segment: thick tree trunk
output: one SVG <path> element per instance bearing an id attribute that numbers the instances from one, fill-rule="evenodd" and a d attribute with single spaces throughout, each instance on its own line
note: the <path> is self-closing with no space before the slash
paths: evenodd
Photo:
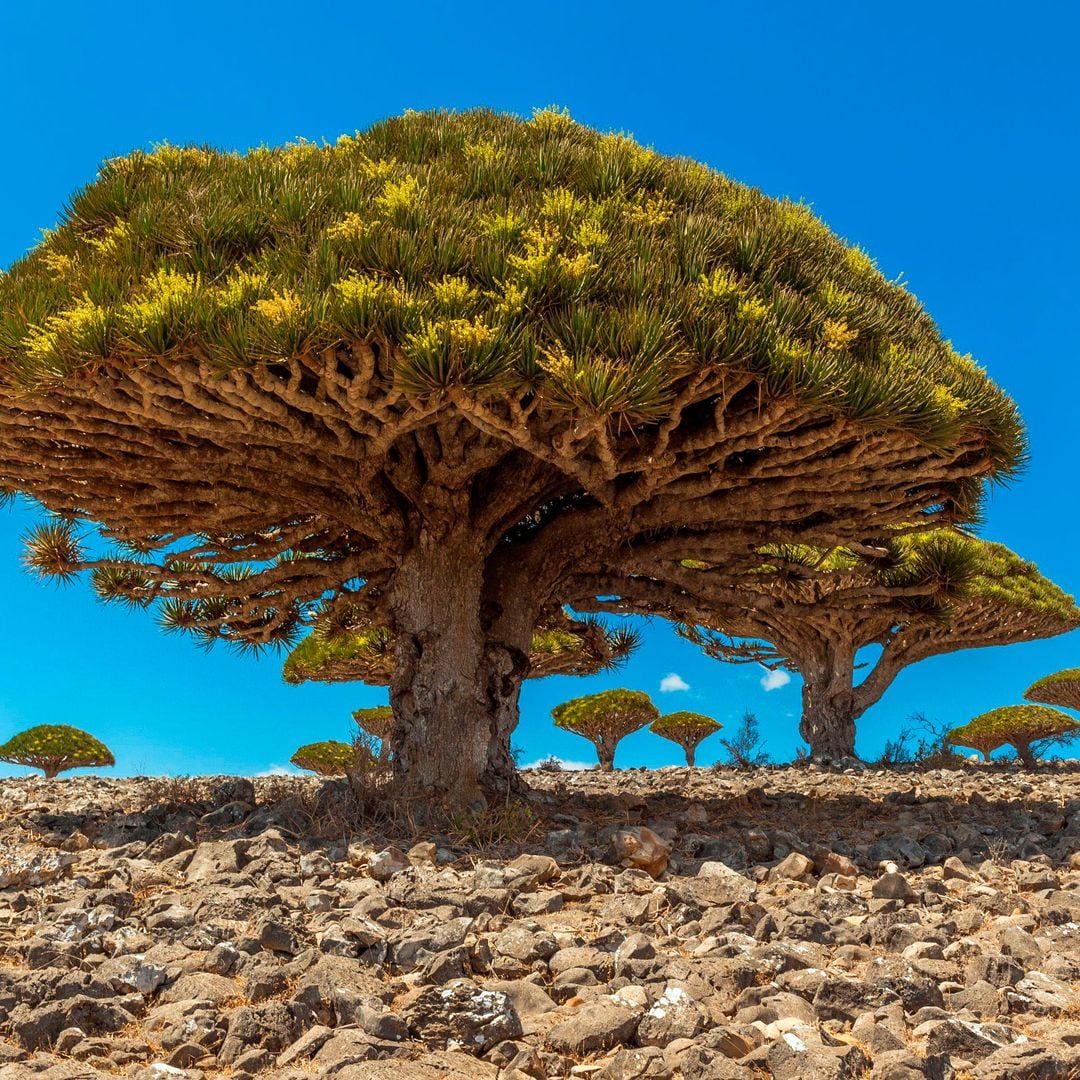
<path id="1" fill-rule="evenodd" d="M 1013 744 L 1019 759 L 1026 768 L 1033 769 L 1037 767 L 1038 761 L 1029 744 L 1025 742 L 1014 742 Z"/>
<path id="2" fill-rule="evenodd" d="M 53 779 L 59 774 L 60 770 L 59 766 L 50 765 L 42 766 L 45 779 Z"/>
<path id="3" fill-rule="evenodd" d="M 696 745 L 684 746 L 685 755 L 687 767 L 695 767 Z"/>
<path id="4" fill-rule="evenodd" d="M 594 744 L 596 748 L 598 757 L 600 770 L 609 772 L 614 770 L 614 760 L 617 743 L 608 743 L 602 740 L 598 740 Z"/>
<path id="5" fill-rule="evenodd" d="M 800 725 L 800 734 L 809 745 L 812 758 L 855 757 L 855 725 L 856 713 L 852 683 L 853 679 L 853 654 L 847 650 L 826 649 L 820 659 L 805 662 L 799 667 L 804 680 L 803 693 L 803 713 Z"/>
<path id="6" fill-rule="evenodd" d="M 406 788 L 437 802 L 464 806 L 481 800 L 484 787 L 496 796 L 514 786 L 515 772 L 509 749 L 510 734 L 517 722 L 520 685 L 528 666 L 528 633 L 523 648 L 519 641 L 501 642 L 492 632 L 492 621 L 484 595 L 485 556 L 482 538 L 456 525 L 422 532 L 416 547 L 403 558 L 390 600 L 393 626 L 397 638 L 395 671 L 389 691 L 394 714 L 392 744 L 394 773 Z"/>

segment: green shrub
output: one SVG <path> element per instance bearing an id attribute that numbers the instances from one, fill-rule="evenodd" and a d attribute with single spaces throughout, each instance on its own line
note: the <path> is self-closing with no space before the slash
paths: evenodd
<path id="1" fill-rule="evenodd" d="M 69 725 L 38 725 L 14 736 L 0 747 L 0 761 L 41 769 L 47 778 L 53 778 L 60 772 L 78 768 L 115 766 L 114 756 L 104 744 L 86 732 Z"/>

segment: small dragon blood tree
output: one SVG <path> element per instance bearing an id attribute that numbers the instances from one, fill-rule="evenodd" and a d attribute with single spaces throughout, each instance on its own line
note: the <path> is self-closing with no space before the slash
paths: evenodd
<path id="1" fill-rule="evenodd" d="M 1070 596 L 1010 549 L 948 528 L 826 548 L 790 544 L 760 549 L 758 565 L 750 569 L 689 559 L 667 565 L 639 563 L 635 578 L 622 586 L 619 601 L 590 602 L 599 610 L 654 612 L 666 601 L 669 617 L 680 623 L 679 632 L 719 660 L 755 662 L 796 671 L 803 677 L 803 712 L 799 729 L 815 757 L 854 757 L 857 718 L 878 701 L 904 668 L 925 658 L 964 649 L 1032 641 L 1068 632 L 1080 626 L 1080 611 Z M 857 654 L 871 644 L 882 648 L 859 678 Z"/>
<path id="2" fill-rule="evenodd" d="M 615 689 L 570 700 L 551 710 L 557 727 L 584 737 L 595 745 L 601 770 L 610 771 L 614 768 L 614 758 L 618 742 L 627 735 L 645 726 L 658 717 L 658 710 L 645 692 Z"/>
<path id="3" fill-rule="evenodd" d="M 345 776 L 350 768 L 354 767 L 357 757 L 357 750 L 353 745 L 336 740 L 327 740 L 301 746 L 290 759 L 291 763 L 304 770 L 311 771 L 323 776 Z"/>
<path id="4" fill-rule="evenodd" d="M 988 761 L 993 750 L 1005 745 L 1014 747 L 1020 760 L 1027 768 L 1034 768 L 1041 752 L 1052 744 L 1068 740 L 1080 733 L 1080 723 L 1065 713 L 1042 705 L 1014 705 L 992 710 L 949 732 L 946 739 L 952 744 L 971 747 L 980 751 Z"/>
<path id="5" fill-rule="evenodd" d="M 102 599 L 157 609 L 164 626 L 243 647 L 289 646 L 328 608 L 357 608 L 392 641 L 393 768 L 402 785 L 438 801 L 466 805 L 482 790 L 506 791 L 509 738 L 541 613 L 571 602 L 570 578 L 603 567 L 625 581 L 633 555 L 734 562 L 764 543 L 830 544 L 879 534 L 882 528 L 967 520 L 987 479 L 1010 477 L 1024 458 L 1024 435 L 1014 405 L 972 360 L 953 351 L 913 295 L 884 276 L 865 253 L 842 242 L 804 206 L 770 198 L 686 158 L 663 156 L 622 135 L 595 132 L 553 109 L 527 120 L 488 111 L 413 113 L 387 119 L 329 146 L 306 143 L 239 153 L 170 146 L 108 160 L 35 249 L 0 274 L 0 488 L 28 494 L 54 515 L 28 538 L 27 565 L 52 578 L 89 572 Z"/>
<path id="6" fill-rule="evenodd" d="M 388 761 L 390 756 L 393 719 L 392 708 L 388 705 L 382 705 L 354 710 L 352 715 L 355 723 L 360 730 L 379 742 L 379 752 L 378 759 L 381 763 Z"/>
<path id="7" fill-rule="evenodd" d="M 1024 696 L 1027 701 L 1045 704 L 1080 711 L 1080 668 L 1064 670 L 1044 677 L 1038 680 L 1029 687 Z"/>
<path id="8" fill-rule="evenodd" d="M 712 718 L 695 712 L 679 711 L 669 714 L 662 715 L 651 724 L 649 730 L 655 734 L 675 742 L 684 749 L 687 767 L 694 767 L 696 748 L 704 739 L 722 728 L 721 724 Z"/>
<path id="9" fill-rule="evenodd" d="M 114 756 L 104 744 L 86 732 L 69 725 L 38 725 L 15 735 L 0 747 L 0 761 L 41 769 L 46 778 L 55 778 L 60 772 L 78 768 L 115 766 Z"/>

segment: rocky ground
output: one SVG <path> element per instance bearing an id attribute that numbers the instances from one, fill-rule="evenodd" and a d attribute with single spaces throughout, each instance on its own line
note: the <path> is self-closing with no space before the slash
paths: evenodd
<path id="1" fill-rule="evenodd" d="M 237 1077 L 435 1080 L 795 1078 L 1080 1078 L 1080 774 L 1075 763 L 1032 774 L 996 768 L 922 772 L 771 770 L 532 774 L 533 800 L 454 820 L 438 836 L 407 829 L 403 813 L 378 827 L 357 814 L 343 783 L 303 779 L 0 781 L 0 1078 L 77 1080 L 119 1075 L 155 1080 Z"/>

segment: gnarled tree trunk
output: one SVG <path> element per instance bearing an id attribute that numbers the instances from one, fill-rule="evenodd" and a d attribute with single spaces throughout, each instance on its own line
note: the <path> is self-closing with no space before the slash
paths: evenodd
<path id="1" fill-rule="evenodd" d="M 481 799 L 485 790 L 497 796 L 515 785 L 515 771 L 509 748 L 510 734 L 517 723 L 520 686 L 527 671 L 531 625 L 528 612 L 518 614 L 509 627 L 485 597 L 485 555 L 482 538 L 451 522 L 442 528 L 422 530 L 415 546 L 403 557 L 390 600 L 391 618 L 396 637 L 395 671 L 389 688 L 394 716 L 392 741 L 394 774 L 411 789 L 436 801 L 465 806 Z M 502 639 L 509 632 L 516 640 Z"/>
<path id="2" fill-rule="evenodd" d="M 804 680 L 803 693 L 803 713 L 800 725 L 800 735 L 809 744 L 811 757 L 817 758 L 855 757 L 855 720 L 857 715 L 852 684 L 853 678 L 853 651 L 849 649 L 825 648 L 814 659 L 801 661 L 799 668 Z"/>
<path id="3" fill-rule="evenodd" d="M 614 760 L 617 742 L 608 742 L 602 736 L 594 741 L 598 757 L 600 770 L 609 772 L 614 770 Z"/>
<path id="4" fill-rule="evenodd" d="M 1014 741 L 1012 745 L 1016 748 L 1017 755 L 1021 763 L 1028 769 L 1035 769 L 1038 765 L 1038 761 L 1029 743 L 1021 741 Z"/>

